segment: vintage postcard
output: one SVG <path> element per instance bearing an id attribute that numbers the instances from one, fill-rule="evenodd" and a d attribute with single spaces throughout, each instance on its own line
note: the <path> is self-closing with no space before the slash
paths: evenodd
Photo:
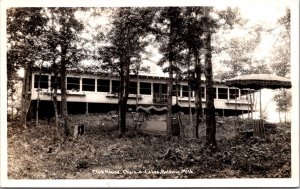
<path id="1" fill-rule="evenodd" d="M 3 0 L 1 4 L 1 152 L 0 186 L 5 187 L 291 187 L 299 186 L 299 3 L 295 0 L 281 1 L 195 1 L 151 1 L 147 2 L 131 1 L 67 1 Z"/>

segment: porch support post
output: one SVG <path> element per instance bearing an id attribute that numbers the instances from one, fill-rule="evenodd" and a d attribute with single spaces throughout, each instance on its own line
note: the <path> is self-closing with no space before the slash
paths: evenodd
<path id="1" fill-rule="evenodd" d="M 90 113 L 89 112 L 89 105 L 87 101 L 86 103 L 86 114 Z"/>

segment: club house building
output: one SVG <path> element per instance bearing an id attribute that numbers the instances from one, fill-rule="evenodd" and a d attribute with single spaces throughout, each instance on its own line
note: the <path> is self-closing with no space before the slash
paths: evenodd
<path id="1" fill-rule="evenodd" d="M 67 95 L 68 113 L 71 114 L 97 113 L 117 110 L 118 100 L 118 93 L 120 82 L 118 76 L 112 76 L 106 73 L 89 73 L 68 71 L 67 76 Z M 139 105 L 148 107 L 152 105 L 158 107 L 166 106 L 167 100 L 167 87 L 168 77 L 156 76 L 152 74 L 141 73 L 138 77 L 132 73 L 130 76 L 128 106 L 128 110 L 135 110 L 137 101 Z M 214 80 L 214 101 L 216 112 L 219 116 L 233 116 L 249 112 L 251 105 L 249 95 L 249 90 L 230 88 L 224 85 L 224 81 Z M 32 116 L 35 113 L 37 100 L 39 99 L 39 114 L 41 117 L 54 116 L 53 95 L 54 91 L 52 88 L 54 81 L 54 75 L 48 72 L 42 72 L 40 76 L 40 72 L 34 69 L 31 79 L 31 104 L 29 112 Z M 184 113 L 188 113 L 189 106 L 188 99 L 188 81 L 184 79 L 177 86 L 179 86 L 177 101 Z M 206 104 L 206 97 L 205 80 L 203 77 L 202 84 L 202 107 L 205 108 Z M 59 108 L 61 99 L 60 82 L 58 82 L 57 99 Z M 191 95 L 191 106 L 194 112 L 195 104 L 195 92 L 193 91 Z M 172 103 L 176 104 L 176 91 L 173 90 L 173 96 Z M 176 89 L 176 86 L 174 82 L 173 89 Z"/>

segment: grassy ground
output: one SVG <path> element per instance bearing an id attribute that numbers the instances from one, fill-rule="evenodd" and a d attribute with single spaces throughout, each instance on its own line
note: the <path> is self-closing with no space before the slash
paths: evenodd
<path id="1" fill-rule="evenodd" d="M 39 127 L 34 126 L 34 122 L 26 129 L 21 128 L 17 123 L 8 123 L 8 178 L 13 179 L 68 179 L 73 178 L 77 179 L 128 178 L 255 178 L 289 178 L 291 174 L 291 160 L 290 127 L 286 126 L 280 126 L 275 129 L 268 130 L 266 139 L 241 136 L 236 133 L 236 129 L 230 121 L 224 124 L 224 128 L 219 126 L 217 128 L 218 152 L 212 153 L 205 145 L 205 126 L 201 125 L 199 131 L 200 139 L 190 137 L 192 128 L 187 125 L 187 118 L 183 117 L 186 137 L 182 138 L 176 137 L 172 138 L 165 136 L 150 135 L 139 132 L 133 132 L 132 120 L 128 118 L 128 135 L 123 138 L 118 138 L 117 121 L 111 114 L 94 114 L 92 115 L 79 115 L 70 117 L 70 125 L 82 123 L 86 124 L 86 133 L 78 138 L 70 138 L 64 141 L 57 137 L 53 123 L 49 124 L 42 120 Z"/>

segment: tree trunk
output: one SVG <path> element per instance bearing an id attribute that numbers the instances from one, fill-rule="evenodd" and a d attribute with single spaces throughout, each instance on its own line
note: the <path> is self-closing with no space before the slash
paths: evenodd
<path id="1" fill-rule="evenodd" d="M 191 101 L 191 97 L 192 89 L 190 84 L 192 83 L 189 83 L 188 88 L 189 92 L 188 93 L 188 98 L 189 114 L 189 125 L 193 125 L 193 117 L 192 112 Z M 190 52 L 189 50 L 188 57 L 188 77 L 189 81 L 191 81 L 190 72 Z"/>
<path id="2" fill-rule="evenodd" d="M 55 123 L 57 128 L 59 127 L 58 120 L 58 113 L 57 98 L 57 85 L 58 81 L 57 76 L 57 72 L 54 77 L 55 86 L 54 86 L 53 101 L 54 110 L 55 118 Z"/>
<path id="3" fill-rule="evenodd" d="M 22 89 L 21 107 L 20 123 L 21 125 L 26 127 L 26 109 L 25 105 L 26 99 L 27 89 L 26 85 L 27 81 L 26 83 L 28 72 L 28 68 L 26 64 L 24 70 L 24 75 Z"/>
<path id="4" fill-rule="evenodd" d="M 129 76 L 129 71 L 130 73 L 129 66 L 129 62 L 128 64 L 127 61 L 125 66 L 122 65 L 121 68 L 122 66 L 120 73 L 120 82 L 119 101 L 119 137 L 123 137 L 125 135 L 126 131 L 126 116 L 127 106 L 128 94 Z"/>
<path id="5" fill-rule="evenodd" d="M 40 95 L 40 83 L 42 68 L 42 64 L 40 67 L 39 77 L 38 84 L 38 93 L 37 97 L 36 112 L 36 126 L 40 125 L 39 124 L 39 109 Z"/>
<path id="6" fill-rule="evenodd" d="M 124 101 L 124 93 L 122 92 L 120 93 L 119 106 L 119 137 L 123 137 L 125 135 L 126 129 L 126 103 Z"/>
<path id="7" fill-rule="evenodd" d="M 129 90 L 129 84 L 130 64 L 130 38 L 131 34 L 130 31 L 130 27 L 128 27 L 127 32 L 126 52 L 125 62 L 124 60 L 121 56 L 120 59 L 122 62 L 121 61 L 120 78 L 120 83 L 121 89 L 119 95 L 119 137 L 121 137 L 125 135 L 126 131 L 126 122 L 127 102 L 129 93 L 128 88 Z"/>
<path id="8" fill-rule="evenodd" d="M 21 113 L 20 122 L 23 127 L 28 127 L 26 126 L 27 120 L 27 116 L 30 105 L 31 99 L 31 90 L 30 92 L 31 86 L 32 69 L 32 65 L 28 65 L 26 64 L 24 68 L 24 74 L 22 90 L 21 107 Z"/>
<path id="9" fill-rule="evenodd" d="M 283 122 L 281 120 L 281 112 L 278 108 L 279 118 L 279 123 Z"/>
<path id="10" fill-rule="evenodd" d="M 53 59 L 53 68 L 54 76 L 54 80 L 51 84 L 51 93 L 53 104 L 54 113 L 55 119 L 55 124 L 58 136 L 60 132 L 59 124 L 58 111 L 57 95 L 58 83 L 58 68 L 56 63 L 55 62 L 55 56 Z M 52 92 L 53 90 L 53 94 Z"/>
<path id="11" fill-rule="evenodd" d="M 136 107 L 135 111 L 137 111 L 139 98 L 138 83 L 139 85 L 139 68 L 138 66 L 136 74 L 137 82 L 137 86 L 136 99 Z"/>
<path id="12" fill-rule="evenodd" d="M 123 101 L 123 92 L 125 91 L 121 91 L 121 88 L 123 88 L 122 85 L 123 85 L 122 80 L 125 81 L 121 78 L 123 77 L 121 75 L 120 83 L 120 87 L 119 91 L 120 90 L 118 94 L 119 95 L 118 98 L 119 98 L 118 101 L 118 121 L 119 133 L 119 137 L 122 137 L 123 133 L 122 127 L 121 122 L 122 124 L 122 113 L 123 109 L 122 111 Z"/>
<path id="13" fill-rule="evenodd" d="M 11 121 L 15 120 L 14 119 L 14 104 L 13 106 L 14 102 L 13 98 L 12 97 L 12 102 L 11 109 L 12 107 L 11 116 Z"/>
<path id="14" fill-rule="evenodd" d="M 65 48 L 63 44 L 62 47 L 62 52 L 61 69 L 61 114 L 62 124 L 64 131 L 66 137 L 70 136 L 70 129 L 68 125 L 68 117 L 67 100 L 67 96 L 66 79 L 67 81 L 66 72 L 66 62 L 65 57 L 67 53 L 66 52 L 66 46 Z"/>
<path id="15" fill-rule="evenodd" d="M 15 120 L 14 119 L 14 98 L 13 98 L 15 91 L 14 93 L 13 85 L 11 91 L 10 97 L 11 95 L 11 103 L 12 101 L 11 106 L 11 121 Z"/>
<path id="16" fill-rule="evenodd" d="M 56 65 L 55 47 L 50 50 L 52 50 L 53 58 L 53 62 L 54 80 L 54 84 L 51 85 L 52 89 L 54 89 L 53 96 L 53 105 L 55 117 L 55 123 L 57 131 L 57 134 L 59 134 L 60 130 L 59 126 L 58 117 L 57 93 L 58 83 L 58 72 L 59 72 L 57 64 Z M 52 10 L 51 13 L 51 25 L 52 33 L 55 29 L 54 20 L 54 15 Z"/>
<path id="17" fill-rule="evenodd" d="M 123 117 L 124 117 L 122 124 L 122 130 L 124 133 L 125 135 L 126 129 L 126 120 L 127 108 L 127 104 L 129 92 L 129 87 L 130 71 L 130 57 L 127 57 L 126 67 L 126 71 L 124 87 L 124 94 L 125 92 L 123 103 L 123 115 L 124 113 Z M 129 52 L 128 53 L 129 55 Z"/>
<path id="18" fill-rule="evenodd" d="M 285 122 L 284 122 L 286 125 L 287 121 L 287 111 L 284 112 L 284 116 Z"/>
<path id="19" fill-rule="evenodd" d="M 284 120 L 285 120 L 284 122 L 286 125 L 287 121 L 287 102 L 286 95 L 286 91 L 287 90 L 283 89 L 283 93 L 284 107 Z"/>
<path id="20" fill-rule="evenodd" d="M 203 119 L 204 113 L 202 106 L 202 82 L 201 78 L 202 74 L 202 68 L 201 63 L 199 58 L 199 54 L 197 59 L 197 61 L 199 65 L 199 73 L 200 73 L 199 77 L 196 78 L 198 78 L 199 88 L 199 110 L 200 118 L 201 118 L 200 122 L 201 124 Z"/>
<path id="21" fill-rule="evenodd" d="M 195 110 L 196 118 L 195 129 L 194 133 L 195 131 L 195 137 L 198 138 L 199 138 L 199 133 L 198 135 L 200 120 L 200 100 L 199 89 L 198 78 L 195 79 L 197 79 L 195 93 L 195 99 L 196 97 L 195 101 L 196 99 L 195 104 Z M 198 67 L 197 63 L 196 62 L 196 67 Z M 196 72 L 196 69 L 195 70 Z"/>
<path id="22" fill-rule="evenodd" d="M 178 104 L 178 96 L 181 94 L 177 92 L 181 90 L 179 89 L 180 87 L 178 81 L 178 73 L 176 73 L 176 79 L 175 83 L 176 89 L 176 96 L 175 103 Z M 173 86 L 172 84 L 172 88 L 173 90 Z"/>
<path id="23" fill-rule="evenodd" d="M 198 137 L 199 126 L 202 121 L 203 114 L 202 103 L 202 96 L 201 79 L 201 64 L 199 58 L 199 54 L 197 50 L 194 50 L 195 63 L 196 81 L 196 90 L 195 88 L 196 96 L 196 102 L 195 106 L 196 116 L 195 133 L 195 137 L 198 138 L 199 136 Z"/>
<path id="24" fill-rule="evenodd" d="M 254 106 L 254 91 L 253 91 L 250 89 L 251 93 L 250 93 L 250 103 L 251 103 L 250 108 L 251 109 L 251 119 L 253 119 L 253 106 Z M 253 93 L 252 93 L 253 92 Z"/>
<path id="25" fill-rule="evenodd" d="M 58 113 L 57 98 L 57 88 L 58 87 L 54 88 L 53 99 L 53 103 L 55 118 L 55 124 L 58 131 L 59 131 L 59 126 L 58 117 Z M 57 82 L 57 77 L 55 77 L 55 82 Z"/>
<path id="26" fill-rule="evenodd" d="M 250 115 L 249 110 L 250 110 L 249 105 L 250 107 L 249 96 L 249 91 L 248 89 L 247 98 L 247 118 L 250 119 Z M 224 115 L 223 114 L 223 116 L 224 116 Z"/>
<path id="27" fill-rule="evenodd" d="M 172 135 L 172 90 L 173 80 L 172 67 L 171 69 L 172 65 L 172 63 L 173 62 L 169 61 L 169 71 L 168 88 L 168 92 L 167 109 L 167 135 Z"/>
<path id="28" fill-rule="evenodd" d="M 189 125 L 193 125 L 193 116 L 192 112 L 191 99 L 191 95 L 192 91 L 190 85 L 189 88 L 188 99 L 189 113 Z"/>
<path id="29" fill-rule="evenodd" d="M 211 51 L 211 35 L 210 26 L 208 22 L 209 8 L 205 6 L 205 12 L 204 23 L 205 27 L 204 38 L 205 68 L 206 67 L 205 71 L 206 83 L 206 90 L 207 88 L 206 95 L 207 102 L 206 123 L 206 141 L 209 146 L 214 149 L 216 148 L 216 137 L 215 139 L 216 132 L 216 128 L 215 111 L 214 102 L 213 81 L 213 76 L 212 67 L 211 56 L 212 58 Z"/>
<path id="30" fill-rule="evenodd" d="M 168 91 L 167 110 L 167 135 L 171 136 L 172 134 L 172 98 L 173 74 L 173 62 L 174 58 L 173 45 L 175 37 L 175 24 L 176 24 L 173 17 L 170 17 L 170 31 L 169 35 L 168 52 L 169 69 L 168 74 L 169 72 L 168 85 Z M 169 15 L 171 15 L 173 11 L 172 12 L 173 7 L 170 7 L 169 10 Z"/>

